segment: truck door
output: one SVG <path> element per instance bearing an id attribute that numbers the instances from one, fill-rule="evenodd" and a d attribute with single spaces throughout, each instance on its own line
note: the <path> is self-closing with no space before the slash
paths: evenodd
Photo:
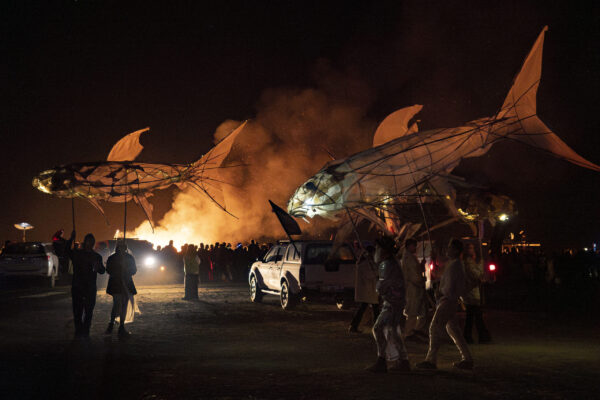
<path id="1" fill-rule="evenodd" d="M 274 262 L 269 264 L 271 272 L 270 275 L 270 287 L 279 290 L 280 288 L 280 277 L 281 267 L 283 264 L 283 259 L 287 248 L 286 244 L 282 246 L 278 246 L 275 257 Z"/>
<path id="2" fill-rule="evenodd" d="M 274 262 L 276 258 L 277 252 L 277 245 L 269 250 L 262 260 L 258 269 L 261 276 L 263 284 L 269 289 L 275 289 L 272 285 L 272 269 L 271 267 Z"/>

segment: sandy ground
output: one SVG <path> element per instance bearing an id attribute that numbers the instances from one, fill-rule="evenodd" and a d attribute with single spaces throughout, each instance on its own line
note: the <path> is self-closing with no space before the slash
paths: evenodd
<path id="1" fill-rule="evenodd" d="M 493 344 L 472 346 L 477 368 L 472 374 L 453 370 L 451 364 L 459 355 L 451 344 L 443 347 L 437 373 L 416 372 L 374 375 L 363 371 L 375 358 L 375 346 L 366 326 L 362 326 L 364 333 L 351 335 L 346 332 L 353 311 L 338 311 L 333 304 L 308 304 L 290 312 L 281 311 L 274 296 L 267 296 L 263 304 L 249 303 L 245 284 L 201 287 L 199 303 L 182 301 L 183 289 L 179 285 L 142 286 L 137 297 L 142 314 L 128 327 L 134 336 L 125 342 L 104 334 L 112 299 L 100 290 L 98 294 L 90 341 L 74 341 L 69 287 L 51 289 L 5 288 L 0 292 L 0 392 L 3 399 L 195 399 L 277 399 L 281 398 L 308 399 L 491 398 L 536 398 L 559 399 L 599 398 L 600 360 L 600 325 L 595 321 L 564 317 L 491 311 L 485 316 L 495 339 Z M 426 351 L 426 344 L 408 344 L 411 362 L 421 361 Z"/>

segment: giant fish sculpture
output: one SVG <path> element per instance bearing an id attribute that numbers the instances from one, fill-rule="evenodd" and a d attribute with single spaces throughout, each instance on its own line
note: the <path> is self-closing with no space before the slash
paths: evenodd
<path id="1" fill-rule="evenodd" d="M 191 187 L 206 195 L 219 207 L 227 212 L 221 198 L 219 171 L 236 138 L 245 127 L 246 121 L 212 148 L 197 161 L 189 164 L 163 164 L 134 162 L 135 158 L 140 154 L 143 148 L 139 141 L 140 135 L 150 129 L 148 128 L 136 131 L 125 136 L 114 145 L 108 156 L 106 161 L 68 164 L 44 171 L 33 179 L 32 185 L 43 192 L 64 198 L 80 198 L 88 201 L 104 215 L 104 212 L 98 201 L 123 202 L 133 200 L 143 209 L 149 222 L 153 227 L 152 214 L 153 207 L 147 198 L 156 190 L 164 189 L 172 185 L 180 187 Z"/>
<path id="2" fill-rule="evenodd" d="M 527 57 L 499 111 L 491 117 L 478 119 L 459 127 L 418 132 L 415 123 L 409 127 L 409 122 L 423 106 L 417 105 L 401 109 L 389 115 L 379 126 L 374 136 L 374 147 L 342 159 L 329 162 L 317 173 L 297 189 L 288 202 L 288 212 L 295 217 L 312 217 L 316 215 L 334 219 L 350 210 L 358 210 L 362 213 L 375 212 L 387 213 L 405 202 L 426 202 L 429 197 L 453 200 L 453 188 L 448 183 L 449 174 L 459 163 L 461 159 L 480 156 L 486 153 L 494 143 L 505 140 L 513 140 L 535 147 L 574 164 L 597 171 L 600 167 L 580 156 L 568 146 L 539 119 L 536 113 L 536 95 L 540 80 L 543 42 L 548 27 L 544 27 Z"/>

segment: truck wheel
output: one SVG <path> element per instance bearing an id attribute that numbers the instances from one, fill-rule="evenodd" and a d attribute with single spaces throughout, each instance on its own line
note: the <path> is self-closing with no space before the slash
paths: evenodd
<path id="1" fill-rule="evenodd" d="M 289 310 L 295 307 L 297 302 L 297 298 L 290 290 L 288 282 L 284 280 L 281 285 L 280 295 L 280 299 L 281 305 L 284 310 Z"/>
<path id="2" fill-rule="evenodd" d="M 261 302 L 263 297 L 263 294 L 258 285 L 258 283 L 257 279 L 255 275 L 252 275 L 250 279 L 250 298 L 251 302 Z"/>

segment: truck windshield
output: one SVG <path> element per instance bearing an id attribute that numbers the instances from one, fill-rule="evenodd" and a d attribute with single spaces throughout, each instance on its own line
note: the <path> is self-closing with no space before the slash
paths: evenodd
<path id="1" fill-rule="evenodd" d="M 332 244 L 312 244 L 307 247 L 305 262 L 307 264 L 324 264 L 332 250 Z M 332 258 L 337 261 L 341 263 L 354 263 L 355 261 L 354 257 L 350 249 L 347 245 L 343 245 Z"/>

